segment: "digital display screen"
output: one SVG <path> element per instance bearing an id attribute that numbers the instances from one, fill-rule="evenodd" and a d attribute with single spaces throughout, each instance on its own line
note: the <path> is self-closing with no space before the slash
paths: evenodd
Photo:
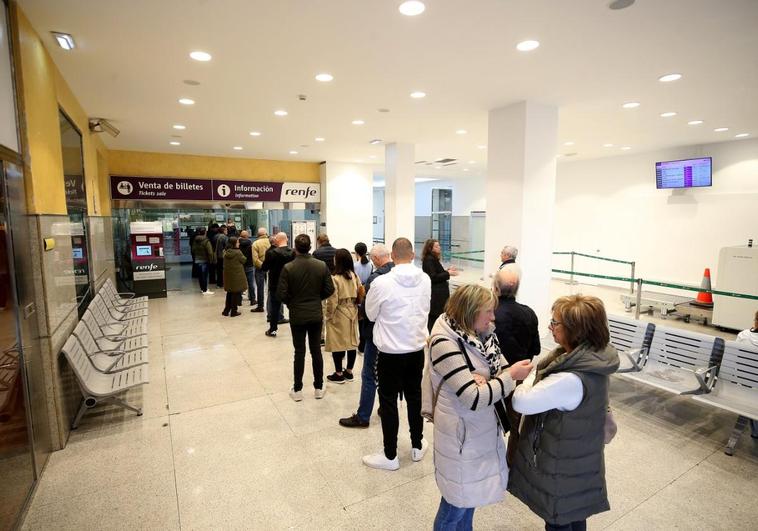
<path id="1" fill-rule="evenodd" d="M 152 256 L 152 247 L 148 245 L 139 245 L 137 246 L 136 247 L 136 255 L 139 256 Z"/>
<path id="2" fill-rule="evenodd" d="M 83 257 L 83 250 L 84 249 L 76 247 L 72 248 L 72 254 L 74 259 L 82 259 Z"/>
<path id="3" fill-rule="evenodd" d="M 706 157 L 704 158 L 690 159 L 674 161 L 656 162 L 656 188 L 661 189 L 701 187 L 712 186 L 712 157 Z"/>

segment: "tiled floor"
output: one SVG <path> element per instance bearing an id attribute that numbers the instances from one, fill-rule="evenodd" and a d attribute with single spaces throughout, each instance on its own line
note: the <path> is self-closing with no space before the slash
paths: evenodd
<path id="1" fill-rule="evenodd" d="M 337 426 L 338 418 L 354 412 L 357 406 L 360 382 L 328 386 L 325 399 L 315 401 L 308 385 L 310 370 L 307 362 L 305 401 L 294 404 L 287 395 L 292 376 L 290 331 L 285 325 L 276 339 L 264 337 L 265 317 L 247 312 L 236 318 L 222 318 L 223 293 L 205 298 L 195 291 L 171 292 L 169 298 L 150 302 L 150 384 L 130 394 L 130 400 L 142 404 L 146 413 L 140 418 L 116 409 L 99 410 L 86 416 L 79 430 L 73 433 L 65 450 L 52 454 L 23 526 L 27 529 L 430 529 L 439 500 L 430 453 L 421 463 L 410 461 L 406 422 L 401 420 L 400 471 L 388 473 L 363 467 L 360 456 L 380 448 L 381 432 L 376 415 L 369 430 L 349 430 Z M 745 433 L 733 458 L 721 452 L 735 418 L 688 400 L 668 396 L 614 377 L 610 394 L 620 431 L 605 453 L 612 510 L 589 520 L 592 529 L 753 529 L 758 516 L 758 444 Z M 475 529 L 541 529 L 541 522 L 510 495 L 502 503 L 476 510 Z M 606 296 L 610 311 L 620 311 L 615 291 L 583 287 Z M 554 283 L 555 294 L 566 291 L 565 285 Z M 325 371 L 333 368 L 330 358 L 325 359 Z M 426 436 L 431 442 L 432 430 L 427 425 Z"/>

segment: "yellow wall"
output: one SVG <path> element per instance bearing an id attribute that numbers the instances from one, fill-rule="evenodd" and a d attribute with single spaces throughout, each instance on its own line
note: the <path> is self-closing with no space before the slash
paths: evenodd
<path id="1" fill-rule="evenodd" d="M 147 176 L 226 179 L 254 181 L 289 182 L 320 182 L 319 163 L 312 163 L 219 157 L 111 150 L 108 154 L 108 166 L 111 175 L 130 176 Z"/>
<path id="2" fill-rule="evenodd" d="M 22 86 L 23 112 L 26 128 L 25 151 L 24 155 L 28 171 L 25 177 L 28 210 L 30 214 L 67 214 L 63 173 L 63 165 L 58 110 L 59 105 L 82 133 L 85 177 L 89 215 L 110 215 L 110 194 L 102 194 L 104 186 L 98 181 L 108 174 L 107 168 L 98 167 L 98 153 L 102 164 L 107 164 L 107 150 L 100 139 L 89 132 L 87 115 L 71 91 L 46 50 L 42 40 L 23 13 L 16 4 L 16 16 L 18 32 L 18 49 L 20 86 Z"/>

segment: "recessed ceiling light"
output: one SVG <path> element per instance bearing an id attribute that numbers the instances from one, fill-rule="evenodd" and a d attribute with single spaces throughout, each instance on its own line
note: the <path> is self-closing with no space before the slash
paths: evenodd
<path id="1" fill-rule="evenodd" d="M 290 150 L 289 153 L 291 155 L 297 155 L 298 153 L 298 151 L 294 150 Z"/>
<path id="2" fill-rule="evenodd" d="M 380 139 L 376 138 L 369 141 L 370 144 L 372 145 L 376 145 L 382 143 L 382 139 Z"/>
<path id="3" fill-rule="evenodd" d="M 378 157 L 375 155 L 369 155 L 368 158 L 371 159 L 375 159 Z"/>
<path id="4" fill-rule="evenodd" d="M 676 116 L 678 114 L 675 112 L 665 112 L 660 114 L 660 117 L 665 118 Z"/>
<path id="5" fill-rule="evenodd" d="M 469 168 L 463 168 L 463 171 L 466 172 L 470 171 Z"/>
<path id="6" fill-rule="evenodd" d="M 470 160 L 469 159 L 468 164 L 476 164 L 476 161 L 474 160 Z"/>
<path id="7" fill-rule="evenodd" d="M 200 84 L 201 83 L 195 80 L 187 79 L 188 80 L 183 80 L 183 83 L 190 86 L 199 86 Z"/>
<path id="8" fill-rule="evenodd" d="M 262 133 L 258 131 L 252 131 L 249 133 L 251 137 L 252 136 L 256 137 L 261 136 Z"/>
<path id="9" fill-rule="evenodd" d="M 631 109 L 636 108 L 640 106 L 640 103 L 638 102 L 627 102 L 622 105 L 622 108 L 627 109 Z"/>
<path id="10" fill-rule="evenodd" d="M 744 138 L 749 136 L 751 134 L 747 133 L 741 133 L 736 135 L 735 134 L 735 138 Z"/>
<path id="11" fill-rule="evenodd" d="M 235 146 L 234 145 L 233 150 L 241 151 L 244 148 L 241 146 Z"/>
<path id="12" fill-rule="evenodd" d="M 539 47 L 540 43 L 535 40 L 526 40 L 521 42 L 516 45 L 517 50 L 524 52 L 533 50 Z"/>
<path id="13" fill-rule="evenodd" d="M 70 34 L 61 32 L 56 32 L 51 32 L 55 39 L 58 45 L 63 49 L 67 51 L 74 49 L 76 45 L 73 38 Z"/>
<path id="14" fill-rule="evenodd" d="M 563 146 L 573 146 L 575 143 L 572 141 L 571 141 L 564 142 Z"/>
<path id="15" fill-rule="evenodd" d="M 619 149 L 626 151 L 630 150 L 632 148 L 629 146 L 623 146 Z"/>
<path id="16" fill-rule="evenodd" d="M 365 121 L 363 120 L 357 119 L 350 122 L 354 125 L 364 125 L 365 123 Z"/>
<path id="17" fill-rule="evenodd" d="M 460 130 L 456 130 L 456 134 L 460 135 L 464 135 L 467 134 L 467 130 L 463 129 L 458 129 Z"/>
<path id="18" fill-rule="evenodd" d="M 603 144 L 604 149 L 605 148 L 609 148 L 614 147 L 614 144 L 610 143 L 605 143 L 607 144 Z"/>
<path id="19" fill-rule="evenodd" d="M 185 130 L 186 128 L 186 126 L 179 124 L 175 124 L 171 127 L 176 130 Z"/>
<path id="20" fill-rule="evenodd" d="M 282 109 L 274 111 L 274 114 L 277 116 L 283 117 L 288 115 L 288 112 L 285 110 L 280 110 Z"/>
<path id="21" fill-rule="evenodd" d="M 670 73 L 672 74 L 667 74 L 662 76 L 658 78 L 659 82 L 665 82 L 663 83 L 676 81 L 682 78 L 682 75 L 677 73 Z"/>
<path id="22" fill-rule="evenodd" d="M 182 144 L 178 141 L 170 141 L 169 144 L 174 146 L 178 146 Z"/>
<path id="23" fill-rule="evenodd" d="M 425 6 L 423 2 L 416 0 L 408 0 L 410 1 L 405 1 L 399 5 L 398 9 L 401 14 L 408 16 L 415 16 L 419 15 L 425 11 Z"/>
<path id="24" fill-rule="evenodd" d="M 333 80 L 334 79 L 332 75 L 328 73 L 320 73 L 315 76 L 315 80 L 322 82 L 329 82 Z"/>
<path id="25" fill-rule="evenodd" d="M 189 98 L 181 98 L 177 101 L 181 104 L 186 105 L 194 105 L 195 103 L 195 101 Z"/>
<path id="26" fill-rule="evenodd" d="M 415 91 L 411 93 L 410 92 L 410 97 L 416 99 L 420 99 L 426 97 L 426 93 L 422 91 Z"/>
<path id="27" fill-rule="evenodd" d="M 316 142 L 324 142 L 325 140 L 325 138 L 321 137 L 317 137 L 313 140 Z"/>
<path id="28" fill-rule="evenodd" d="M 714 128 L 714 132 L 725 132 L 729 130 L 729 128 L 725 127 Z"/>
<path id="29" fill-rule="evenodd" d="M 487 146 L 485 145 L 477 145 L 477 147 L 478 149 L 483 150 L 487 148 Z"/>
<path id="30" fill-rule="evenodd" d="M 194 51 L 190 53 L 190 57 L 194 60 L 202 62 L 206 62 L 211 60 L 212 56 L 208 53 L 203 51 Z"/>
<path id="31" fill-rule="evenodd" d="M 692 120 L 688 122 L 688 125 L 699 125 L 705 122 L 702 121 L 704 120 Z"/>

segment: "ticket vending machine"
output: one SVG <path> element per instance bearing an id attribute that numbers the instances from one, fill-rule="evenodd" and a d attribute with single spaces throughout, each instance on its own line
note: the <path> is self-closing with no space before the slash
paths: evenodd
<path id="1" fill-rule="evenodd" d="M 166 297 L 166 277 L 162 223 L 158 222 L 131 222 L 130 227 L 130 245 L 133 280 L 133 290 L 139 296 L 145 295 L 151 298 L 157 298 Z"/>

